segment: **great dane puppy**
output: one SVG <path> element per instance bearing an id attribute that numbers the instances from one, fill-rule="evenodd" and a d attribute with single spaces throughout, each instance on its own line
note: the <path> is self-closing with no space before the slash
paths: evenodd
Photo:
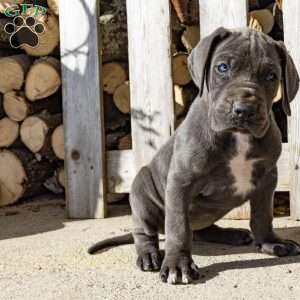
<path id="1" fill-rule="evenodd" d="M 264 34 L 250 29 L 234 30 L 219 28 L 199 43 L 189 56 L 189 68 L 195 83 L 199 88 L 199 94 L 194 101 L 185 120 L 170 139 L 157 153 L 149 165 L 142 168 L 134 180 L 130 197 L 133 222 L 133 236 L 138 256 L 137 264 L 143 272 L 159 270 L 162 281 L 174 284 L 179 282 L 188 283 L 198 278 L 199 272 L 192 258 L 192 239 L 236 245 L 249 244 L 254 239 L 255 245 L 263 252 L 278 256 L 296 255 L 300 253 L 300 246 L 295 242 L 282 239 L 274 233 L 272 223 L 273 197 L 277 182 L 277 169 L 276 164 L 281 152 L 281 134 L 274 120 L 271 105 L 281 82 L 283 89 L 283 110 L 290 116 L 290 103 L 294 98 L 299 88 L 299 78 L 296 68 L 283 43 L 276 41 Z M 251 217 L 250 226 L 252 231 L 220 228 L 214 223 L 234 208 L 249 200 L 251 207 Z M 107 246 L 133 242 L 132 236 L 127 235 L 98 243 L 89 249 L 90 254 Z M 158 233 L 165 233 L 165 256 L 161 258 L 159 250 Z"/>

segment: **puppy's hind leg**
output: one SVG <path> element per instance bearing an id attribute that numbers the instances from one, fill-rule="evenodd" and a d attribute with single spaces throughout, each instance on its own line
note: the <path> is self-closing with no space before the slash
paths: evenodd
<path id="1" fill-rule="evenodd" d="M 133 228 L 132 232 L 138 257 L 137 260 L 137 266 L 143 271 L 156 271 L 160 270 L 162 259 L 159 250 L 158 232 L 160 227 L 163 226 L 164 218 L 162 209 L 157 205 L 158 201 L 156 189 L 153 184 L 150 172 L 145 166 L 141 170 L 134 181 L 130 197 L 130 203 L 132 212 Z"/>
<path id="2" fill-rule="evenodd" d="M 245 229 L 226 228 L 222 228 L 214 224 L 204 229 L 198 230 L 193 232 L 193 237 L 195 241 L 204 241 L 208 242 L 224 244 L 236 246 L 246 245 L 251 243 L 253 239 L 252 240 L 251 232 Z"/>

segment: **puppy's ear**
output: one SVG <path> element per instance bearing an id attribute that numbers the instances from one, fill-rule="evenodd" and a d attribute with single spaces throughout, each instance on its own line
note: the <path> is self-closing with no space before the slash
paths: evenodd
<path id="1" fill-rule="evenodd" d="M 282 104 L 284 112 L 290 117 L 291 113 L 290 103 L 295 97 L 298 91 L 299 87 L 299 75 L 293 61 L 286 48 L 283 42 L 277 42 L 279 50 L 279 56 L 280 54 L 282 72 L 283 92 L 283 97 Z"/>
<path id="2" fill-rule="evenodd" d="M 188 59 L 188 64 L 189 70 L 194 82 L 199 88 L 200 96 L 202 96 L 203 91 L 204 87 L 204 83 L 208 69 L 209 64 L 213 53 L 217 45 L 229 35 L 231 32 L 222 27 L 220 27 L 213 32 L 213 33 L 206 37 L 201 40 L 198 44 L 193 50 Z"/>

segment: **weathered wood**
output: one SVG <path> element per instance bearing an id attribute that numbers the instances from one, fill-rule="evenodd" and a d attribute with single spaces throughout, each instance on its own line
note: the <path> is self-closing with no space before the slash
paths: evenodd
<path id="1" fill-rule="evenodd" d="M 98 14 L 99 0 L 73 0 L 71 10 L 69 1 L 60 1 L 60 10 L 61 40 L 63 91 L 65 137 L 66 176 L 66 190 L 68 213 L 71 218 L 101 218 L 105 216 L 105 170 L 103 120 L 103 101 L 100 87 L 101 61 L 99 54 L 99 31 Z"/>
<path id="2" fill-rule="evenodd" d="M 200 33 L 201 37 L 206 36 L 212 32 L 217 28 L 221 26 L 228 28 L 232 28 L 241 27 L 247 26 L 247 0 L 238 0 L 240 1 L 232 0 L 199 0 L 200 14 Z"/>
<path id="3" fill-rule="evenodd" d="M 300 93 L 298 92 L 297 96 L 291 104 L 292 115 L 289 121 L 289 131 L 290 159 L 290 200 L 291 216 L 295 219 L 300 219 Z M 300 25 L 299 20 L 296 20 L 295 17 L 299 18 L 300 12 L 300 1 L 286 0 L 283 3 L 284 32 L 285 42 L 288 50 L 293 59 L 299 73 L 300 71 L 300 53 L 299 49 L 300 29 Z"/>
<path id="4" fill-rule="evenodd" d="M 174 128 L 174 117 L 173 88 L 171 72 L 171 47 L 170 24 L 170 6 L 168 0 L 153 0 L 149 1 L 131 0 L 127 0 L 128 33 L 129 45 L 130 82 L 132 129 L 133 147 L 134 157 L 132 166 L 136 173 L 141 167 L 149 162 L 157 151 L 165 142 L 173 132 Z"/>
<path id="5" fill-rule="evenodd" d="M 107 179 L 108 187 L 108 191 L 112 193 L 129 193 L 130 191 L 132 182 L 135 175 L 135 171 L 132 166 L 132 163 L 134 159 L 134 155 L 133 150 L 123 150 L 121 151 L 108 151 L 107 155 L 107 159 L 108 181 Z"/>
<path id="6" fill-rule="evenodd" d="M 132 150 L 126 150 L 122 151 L 108 151 L 107 157 L 108 181 L 108 191 L 112 193 L 128 193 L 134 177 L 135 173 L 132 167 L 132 162 L 134 158 L 134 154 Z M 289 156 L 289 146 L 286 142 L 283 146 L 283 151 L 278 163 L 278 182 L 277 191 L 289 191 L 290 187 L 290 183 Z"/>

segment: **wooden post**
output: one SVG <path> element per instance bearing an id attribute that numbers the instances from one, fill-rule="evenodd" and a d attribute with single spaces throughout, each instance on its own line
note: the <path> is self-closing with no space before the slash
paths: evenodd
<path id="1" fill-rule="evenodd" d="M 103 218 L 105 214 L 105 172 L 103 120 L 103 107 L 100 80 L 101 68 L 99 40 L 99 15 L 98 11 L 99 5 L 99 0 L 73 0 L 73 1 L 60 1 L 60 25 L 62 66 L 65 142 L 67 181 L 67 205 L 69 216 L 73 218 Z"/>
<path id="2" fill-rule="evenodd" d="M 200 34 L 201 38 L 202 38 L 213 32 L 218 27 L 222 26 L 226 28 L 238 28 L 247 26 L 247 13 L 248 9 L 247 4 L 248 0 L 199 0 L 200 16 Z M 235 219 L 248 219 L 250 216 L 250 208 L 248 203 L 247 203 L 241 207 L 234 210 L 227 215 L 226 218 Z"/>
<path id="3" fill-rule="evenodd" d="M 289 121 L 289 139 L 290 165 L 289 163 L 290 171 L 290 202 L 291 216 L 295 219 L 300 220 L 300 92 L 298 92 L 297 96 L 291 104 L 292 115 Z M 300 72 L 300 51 L 299 47 L 300 35 L 300 2 L 292 0 L 285 0 L 283 8 L 284 24 L 284 31 L 285 43 L 289 52 L 293 59 L 297 68 L 298 72 Z"/>
<path id="4" fill-rule="evenodd" d="M 217 28 L 221 26 L 228 28 L 236 28 L 243 27 L 247 26 L 247 18 L 248 4 L 248 0 L 199 0 L 200 16 L 200 33 L 202 38 L 211 33 Z"/>
<path id="5" fill-rule="evenodd" d="M 150 161 L 153 156 L 171 135 L 174 129 L 174 117 L 173 90 L 171 66 L 170 5 L 168 0 L 153 0 L 149 1 L 133 0 L 127 0 L 128 35 L 129 45 L 129 53 L 130 75 L 132 129 L 134 168 L 135 172 Z"/>

